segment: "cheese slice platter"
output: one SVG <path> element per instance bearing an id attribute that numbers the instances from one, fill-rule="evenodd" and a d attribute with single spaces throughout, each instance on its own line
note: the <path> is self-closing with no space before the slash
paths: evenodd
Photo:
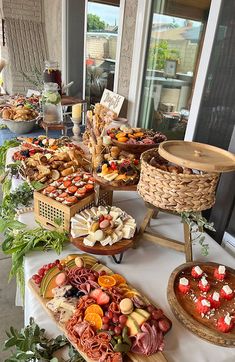
<path id="1" fill-rule="evenodd" d="M 87 362 L 97 362 L 102 359 L 107 362 L 125 361 L 144 362 L 162 362 L 167 361 L 162 352 L 165 343 L 164 336 L 171 328 L 171 322 L 165 315 L 163 311 L 150 302 L 145 296 L 127 282 L 123 276 L 114 272 L 89 254 L 74 254 L 68 256 L 64 259 L 44 266 L 28 282 L 30 288 L 49 316 L 63 332 L 70 342 Z"/>
<path id="2" fill-rule="evenodd" d="M 229 347 L 235 347 L 235 270 L 226 266 L 211 262 L 188 262 L 177 267 L 172 273 L 169 279 L 167 293 L 168 301 L 175 316 L 181 323 L 193 333 L 199 337 L 209 342 L 220 346 Z"/>

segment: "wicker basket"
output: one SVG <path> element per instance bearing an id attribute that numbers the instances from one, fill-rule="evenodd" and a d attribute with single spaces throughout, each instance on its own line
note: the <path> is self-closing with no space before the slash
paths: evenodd
<path id="1" fill-rule="evenodd" d="M 34 194 L 34 205 L 35 219 L 42 225 L 49 229 L 54 229 L 58 228 L 58 223 L 56 223 L 56 219 L 59 219 L 61 222 L 61 228 L 67 231 L 71 230 L 70 229 L 70 219 L 77 213 L 85 209 L 90 207 L 95 206 L 95 192 L 84 198 L 77 203 L 71 206 L 67 206 L 39 192 L 35 191 Z M 104 191 L 100 190 L 99 196 L 98 205 L 112 205 L 112 191 Z"/>
<path id="2" fill-rule="evenodd" d="M 145 201 L 159 208 L 178 212 L 191 211 L 201 211 L 211 208 L 215 202 L 215 191 L 219 176 L 219 173 L 187 174 L 176 174 L 161 170 L 149 164 L 150 159 L 158 153 L 158 149 L 153 149 L 143 153 L 141 157 L 141 169 L 140 180 L 136 189 Z"/>

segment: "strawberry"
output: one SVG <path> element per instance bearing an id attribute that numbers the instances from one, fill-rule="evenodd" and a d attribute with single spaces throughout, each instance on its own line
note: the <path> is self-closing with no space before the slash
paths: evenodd
<path id="1" fill-rule="evenodd" d="M 115 162 L 111 162 L 111 166 L 110 164 L 112 170 L 117 170 L 117 167 Z"/>
<path id="2" fill-rule="evenodd" d="M 101 292 L 97 298 L 97 303 L 100 305 L 104 305 L 108 303 L 109 303 L 110 299 L 110 297 L 104 292 L 102 292 L 102 294 Z"/>
<path id="3" fill-rule="evenodd" d="M 35 154 L 36 152 L 37 151 L 33 149 L 29 151 L 29 155 L 31 156 Z"/>
<path id="4" fill-rule="evenodd" d="M 94 298 L 96 300 L 98 298 L 101 293 L 103 293 L 101 289 L 97 289 L 93 290 L 90 294 L 90 297 Z"/>

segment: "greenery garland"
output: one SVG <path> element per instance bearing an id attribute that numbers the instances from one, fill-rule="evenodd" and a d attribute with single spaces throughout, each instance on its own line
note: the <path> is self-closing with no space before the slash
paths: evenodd
<path id="1" fill-rule="evenodd" d="M 204 257 L 205 256 L 209 255 L 209 244 L 205 243 L 205 240 L 204 229 L 209 229 L 207 230 L 215 231 L 214 224 L 207 221 L 207 219 L 202 216 L 201 212 L 182 212 L 181 215 L 181 221 L 188 224 L 189 226 L 192 239 L 192 242 L 194 245 L 197 241 L 201 246 L 201 253 Z"/>

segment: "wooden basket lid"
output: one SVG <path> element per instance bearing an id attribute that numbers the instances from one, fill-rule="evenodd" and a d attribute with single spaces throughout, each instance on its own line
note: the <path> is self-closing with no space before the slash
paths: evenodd
<path id="1" fill-rule="evenodd" d="M 226 172 L 235 170 L 235 155 L 232 153 L 214 146 L 209 145 L 196 142 L 183 141 L 175 140 L 167 141 L 160 143 L 159 148 L 159 153 L 162 157 L 171 162 L 181 166 L 208 172 Z"/>

